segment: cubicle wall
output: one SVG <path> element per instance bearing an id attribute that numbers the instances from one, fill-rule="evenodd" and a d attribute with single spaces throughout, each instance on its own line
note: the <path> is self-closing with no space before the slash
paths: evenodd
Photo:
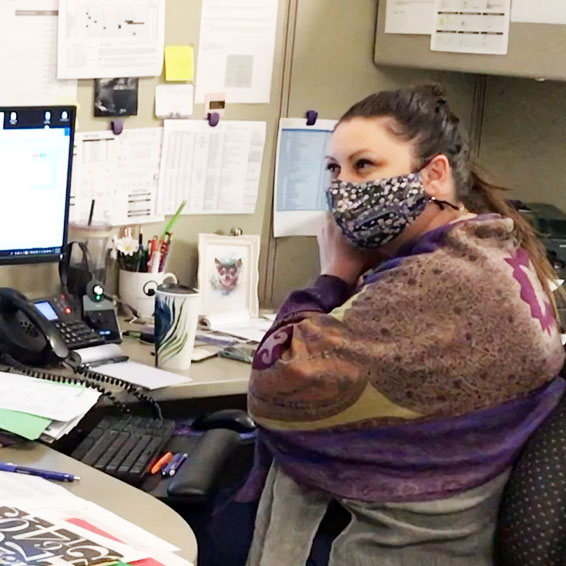
<path id="1" fill-rule="evenodd" d="M 318 109 L 321 118 L 337 118 L 353 103 L 374 91 L 429 81 L 440 82 L 445 86 L 456 109 L 461 115 L 466 125 L 471 126 L 475 81 L 474 75 L 376 67 L 373 60 L 377 0 L 303 0 L 298 2 L 296 14 L 294 39 L 288 101 L 283 109 L 284 115 L 293 117 L 302 116 L 307 109 Z M 307 237 L 278 238 L 271 243 L 268 270 L 266 274 L 268 286 L 265 300 L 275 305 L 280 304 L 290 290 L 305 285 L 317 275 L 319 267 L 318 250 L 315 238 Z"/>
<path id="2" fill-rule="evenodd" d="M 548 202 L 566 210 L 566 84 L 557 82 L 539 82 L 533 80 L 497 77 L 488 77 L 487 83 L 480 151 L 480 161 L 502 185 L 510 188 L 512 197 L 528 201 Z"/>
<path id="3" fill-rule="evenodd" d="M 250 215 L 225 215 L 183 216 L 175 226 L 174 242 L 167 269 L 175 272 L 181 281 L 191 284 L 196 284 L 197 254 L 196 245 L 199 232 L 217 232 L 228 234 L 232 227 L 238 227 L 248 234 L 263 234 L 263 248 L 267 251 L 267 242 L 274 155 L 282 89 L 282 73 L 284 57 L 289 4 L 288 0 L 279 0 L 279 8 L 270 104 L 243 104 L 227 105 L 224 120 L 265 120 L 267 124 L 267 137 L 256 212 Z M 194 44 L 197 64 L 201 6 L 201 0 L 166 0 L 166 44 Z M 0 286 L 15 286 L 32 295 L 52 293 L 57 289 L 58 279 L 56 266 L 50 264 L 20 267 L 0 268 Z M 156 85 L 164 81 L 163 77 L 155 78 L 139 78 L 139 102 L 138 115 L 124 119 L 124 129 L 158 126 L 163 123 L 154 116 L 154 94 Z M 80 80 L 78 98 L 79 107 L 77 127 L 79 131 L 109 130 L 110 119 L 93 117 L 94 80 Z M 156 224 L 145 227 L 145 233 L 160 233 L 164 225 Z M 203 114 L 203 105 L 195 104 L 194 118 L 198 120 Z M 266 254 L 262 253 L 260 273 L 265 273 Z"/>
<path id="4" fill-rule="evenodd" d="M 512 22 L 510 26 L 508 51 L 507 55 L 485 55 L 431 51 L 429 35 L 385 34 L 386 0 L 376 0 L 379 5 L 377 17 L 375 44 L 375 60 L 377 64 L 382 64 L 463 72 L 566 80 L 566 66 L 564 62 L 564 52 L 566 48 L 566 25 L 556 25 Z M 529 0 L 535 4 L 537 0 Z"/>
<path id="5" fill-rule="evenodd" d="M 318 273 L 318 252 L 315 238 L 300 237 L 273 239 L 271 235 L 271 215 L 275 144 L 279 116 L 301 117 L 308 108 L 318 110 L 321 118 L 338 118 L 353 102 L 377 90 L 433 80 L 443 84 L 464 121 L 477 135 L 476 143 L 483 164 L 499 176 L 500 181 L 517 189 L 513 193 L 526 200 L 543 199 L 566 208 L 566 198 L 562 194 L 562 155 L 566 101 L 561 84 L 491 77 L 486 81 L 469 74 L 405 69 L 374 65 L 375 26 L 377 11 L 377 0 L 280 0 L 275 55 L 270 104 L 228 105 L 225 119 L 267 120 L 267 138 L 256 212 L 251 215 L 183 216 L 176 226 L 174 246 L 169 267 L 185 282 L 194 283 L 196 271 L 196 241 L 199 232 L 229 232 L 232 227 L 241 227 L 245 233 L 260 233 L 262 237 L 262 253 L 260 261 L 260 294 L 263 305 L 277 306 L 291 289 L 305 285 Z M 201 0 L 167 0 L 166 42 L 170 44 L 193 43 L 198 48 Z M 0 269 L 0 285 L 15 286 L 34 295 L 54 292 L 57 285 L 57 273 L 54 264 Z M 161 125 L 153 114 L 154 87 L 162 78 L 140 79 L 139 115 L 125 120 L 126 129 Z M 93 118 L 93 81 L 79 81 L 79 131 L 100 130 L 110 127 L 107 119 Z M 478 104 L 478 85 L 486 84 L 485 105 Z M 202 116 L 202 106 L 195 105 L 195 118 Z M 163 226 L 154 224 L 156 233 Z"/>

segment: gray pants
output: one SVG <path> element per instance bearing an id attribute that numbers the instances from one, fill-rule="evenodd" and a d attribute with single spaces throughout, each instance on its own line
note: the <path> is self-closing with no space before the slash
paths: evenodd
<path id="1" fill-rule="evenodd" d="M 334 540 L 328 566 L 493 566 L 493 538 L 500 499 L 509 474 L 505 473 L 483 485 L 448 499 L 425 502 L 373 504 L 344 499 L 337 501 L 353 515 L 348 527 Z M 252 544 L 246 566 L 302 566 L 306 563 L 315 534 L 331 499 L 321 492 L 298 485 L 275 464 L 271 468 L 260 502 Z"/>

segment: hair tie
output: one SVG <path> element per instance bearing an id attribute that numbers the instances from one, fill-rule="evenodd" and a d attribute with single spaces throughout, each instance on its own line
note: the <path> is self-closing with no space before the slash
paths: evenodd
<path id="1" fill-rule="evenodd" d="M 436 100 L 435 113 L 440 113 L 441 109 L 447 104 L 447 99 L 445 98 L 440 98 Z"/>

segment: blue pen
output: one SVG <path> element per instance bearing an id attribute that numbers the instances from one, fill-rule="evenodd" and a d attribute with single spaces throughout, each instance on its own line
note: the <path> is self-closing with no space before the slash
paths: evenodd
<path id="1" fill-rule="evenodd" d="M 0 462 L 0 471 L 25 474 L 28 475 L 36 476 L 51 480 L 66 482 L 71 482 L 80 480 L 80 477 L 72 474 L 47 470 L 15 465 L 11 463 L 6 463 Z"/>
<path id="2" fill-rule="evenodd" d="M 188 457 L 188 453 L 183 453 L 180 458 L 176 461 L 174 465 L 171 466 L 168 472 L 169 477 L 170 476 L 174 476 L 185 461 Z"/>
<path id="3" fill-rule="evenodd" d="M 182 457 L 182 453 L 175 453 L 171 460 L 162 468 L 161 473 L 163 477 L 169 476 L 169 472 L 176 461 L 180 459 Z"/>

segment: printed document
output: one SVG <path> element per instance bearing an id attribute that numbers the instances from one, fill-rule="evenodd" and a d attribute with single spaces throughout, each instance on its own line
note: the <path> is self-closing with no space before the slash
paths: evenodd
<path id="1" fill-rule="evenodd" d="M 58 73 L 58 77 L 79 79 L 129 77 L 159 76 L 162 71 L 164 52 L 165 16 L 165 0 L 59 0 Z"/>
<path id="2" fill-rule="evenodd" d="M 109 131 L 77 133 L 75 139 L 75 155 L 73 167 L 70 207 L 70 221 L 83 221 L 88 218 L 91 201 L 95 199 L 94 220 L 109 223 L 116 226 L 162 221 L 163 217 L 156 214 L 157 192 L 163 128 L 126 129 L 118 137 Z"/>
<path id="3" fill-rule="evenodd" d="M 513 0 L 512 4 L 511 21 L 515 22 L 534 23 L 545 24 L 566 25 L 566 2 L 562 0 Z"/>
<path id="4" fill-rule="evenodd" d="M 39 105 L 68 104 L 75 101 L 77 96 L 77 84 L 75 80 L 57 80 L 57 50 L 58 0 L 1 0 L 0 5 L 0 52 L 4 53 L 0 60 L 0 75 L 3 79 L 0 91 L 0 105 Z"/>
<path id="5" fill-rule="evenodd" d="M 181 214 L 251 214 L 255 211 L 266 135 L 266 123 L 253 121 L 231 121 L 221 120 L 216 127 L 211 127 L 205 120 L 165 120 L 157 210 L 159 214 L 173 214 L 184 199 L 188 202 Z"/>
<path id="6" fill-rule="evenodd" d="M 386 9 L 385 33 L 392 34 L 421 34 L 430 35 L 434 28 L 434 0 L 387 0 Z"/>
<path id="7" fill-rule="evenodd" d="M 301 235 L 316 235 L 327 210 L 326 192 L 329 182 L 329 176 L 326 170 L 325 157 L 327 146 L 337 121 L 331 120 L 317 120 L 314 126 L 307 126 L 305 119 L 282 118 L 280 123 L 277 152 L 274 205 L 274 237 Z"/>
<path id="8" fill-rule="evenodd" d="M 431 50 L 436 51 L 482 54 L 507 55 L 510 23 L 511 0 L 435 0 L 435 15 L 434 28 L 431 40 Z"/>
<path id="9" fill-rule="evenodd" d="M 270 99 L 278 4 L 277 0 L 203 0 L 197 65 L 196 102 L 203 103 L 206 93 L 226 92 L 226 103 L 268 103 Z"/>

